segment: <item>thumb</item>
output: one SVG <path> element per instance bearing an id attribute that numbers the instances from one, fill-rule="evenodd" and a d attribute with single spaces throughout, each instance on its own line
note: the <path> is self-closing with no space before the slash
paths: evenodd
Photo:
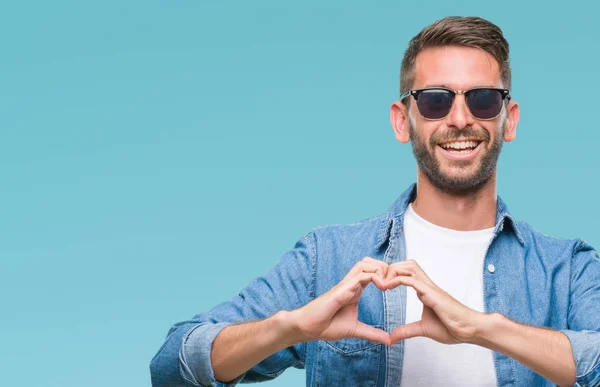
<path id="1" fill-rule="evenodd" d="M 422 327 L 422 321 L 418 321 L 412 323 L 406 324 L 396 328 L 390 335 L 392 345 L 393 344 L 399 341 L 414 337 L 425 336 Z"/>
<path id="2" fill-rule="evenodd" d="M 390 339 L 390 335 L 386 332 L 380 329 L 378 329 L 358 321 L 354 335 L 354 337 L 381 343 L 387 345 L 391 345 Z"/>

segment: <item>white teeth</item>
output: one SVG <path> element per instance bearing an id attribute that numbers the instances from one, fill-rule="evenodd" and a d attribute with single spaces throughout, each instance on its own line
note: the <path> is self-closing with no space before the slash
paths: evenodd
<path id="1" fill-rule="evenodd" d="M 453 153 L 462 154 L 471 153 L 472 151 L 473 150 L 468 150 L 464 149 L 466 150 L 450 150 L 449 152 Z"/>
<path id="2" fill-rule="evenodd" d="M 441 146 L 445 149 L 451 148 L 454 149 L 460 149 L 473 148 L 477 146 L 479 142 L 473 141 L 460 141 L 456 142 L 453 142 L 441 144 Z"/>

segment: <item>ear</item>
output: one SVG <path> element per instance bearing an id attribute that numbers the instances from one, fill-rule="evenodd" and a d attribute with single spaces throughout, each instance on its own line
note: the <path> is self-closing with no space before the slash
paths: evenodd
<path id="1" fill-rule="evenodd" d="M 400 102 L 395 102 L 391 105 L 390 112 L 390 121 L 395 133 L 396 138 L 399 142 L 404 143 L 408 143 L 410 139 L 409 130 L 408 111 L 407 106 Z"/>
<path id="2" fill-rule="evenodd" d="M 504 134 L 504 141 L 509 142 L 513 141 L 516 137 L 516 130 L 517 126 L 520 116 L 520 111 L 517 102 L 513 101 L 507 105 L 507 120 L 505 125 Z"/>

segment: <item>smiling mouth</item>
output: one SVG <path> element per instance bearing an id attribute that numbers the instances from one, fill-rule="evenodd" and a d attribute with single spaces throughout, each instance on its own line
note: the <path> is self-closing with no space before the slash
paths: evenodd
<path id="1" fill-rule="evenodd" d="M 441 143 L 437 145 L 450 153 L 455 154 L 468 154 L 474 151 L 482 142 L 481 140 L 463 140 L 459 141 L 456 141 Z"/>

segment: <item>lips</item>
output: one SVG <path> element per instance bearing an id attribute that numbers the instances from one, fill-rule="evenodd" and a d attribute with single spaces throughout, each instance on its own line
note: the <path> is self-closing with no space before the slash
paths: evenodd
<path id="1" fill-rule="evenodd" d="M 450 152 L 456 152 L 460 153 L 461 152 L 466 153 L 475 149 L 482 141 L 480 140 L 463 140 L 459 141 L 454 141 L 450 142 L 440 143 L 439 146 L 446 150 Z"/>
<path id="2" fill-rule="evenodd" d="M 479 152 L 482 147 L 483 141 L 479 140 L 469 139 L 470 140 L 465 140 L 446 142 L 438 144 L 438 147 L 442 150 L 442 154 L 448 158 L 454 160 L 469 160 L 475 157 Z"/>

